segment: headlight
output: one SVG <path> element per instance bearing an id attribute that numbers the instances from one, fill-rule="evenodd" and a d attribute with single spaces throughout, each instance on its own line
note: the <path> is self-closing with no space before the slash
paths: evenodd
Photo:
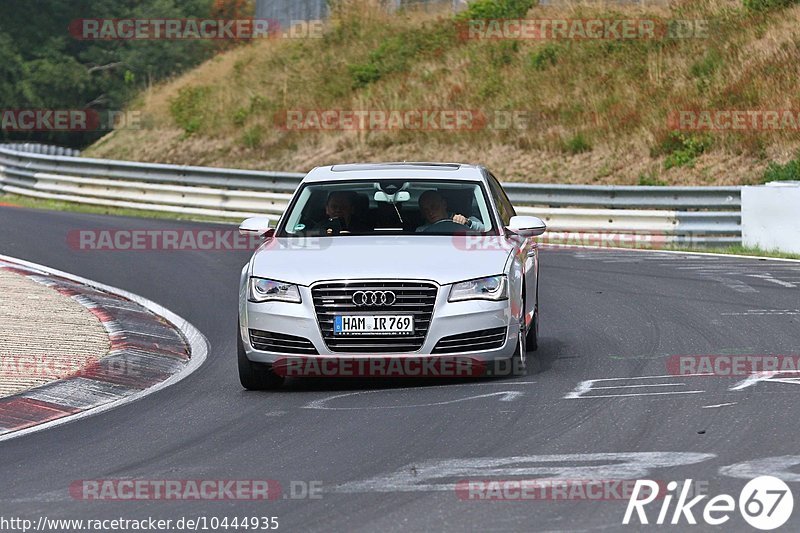
<path id="1" fill-rule="evenodd" d="M 508 295 L 507 288 L 507 277 L 504 275 L 488 277 L 453 284 L 450 291 L 449 302 L 478 299 L 495 301 L 507 299 Z"/>
<path id="2" fill-rule="evenodd" d="M 251 277 L 250 281 L 249 300 L 254 302 L 281 301 L 295 303 L 301 303 L 301 298 L 298 287 L 299 286 L 283 282 L 267 279 Z"/>

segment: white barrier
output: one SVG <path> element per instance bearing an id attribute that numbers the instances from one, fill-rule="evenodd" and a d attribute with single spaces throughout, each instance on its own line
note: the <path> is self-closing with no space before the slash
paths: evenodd
<path id="1" fill-rule="evenodd" d="M 775 250 L 791 253 L 800 253 L 800 181 L 789 181 L 785 182 L 772 182 L 762 186 L 752 186 L 742 187 L 742 222 L 743 244 L 747 246 L 758 247 L 765 250 Z"/>

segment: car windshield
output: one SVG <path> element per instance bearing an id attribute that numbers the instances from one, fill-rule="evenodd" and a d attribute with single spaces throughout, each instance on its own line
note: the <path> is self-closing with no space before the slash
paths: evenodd
<path id="1" fill-rule="evenodd" d="M 309 184 L 301 189 L 294 204 L 284 218 L 283 224 L 278 233 L 278 237 L 301 236 L 378 235 L 392 234 L 421 235 L 494 234 L 496 230 L 484 189 L 480 183 L 463 181 L 426 180 L 414 181 L 376 179 L 372 181 L 361 181 Z"/>

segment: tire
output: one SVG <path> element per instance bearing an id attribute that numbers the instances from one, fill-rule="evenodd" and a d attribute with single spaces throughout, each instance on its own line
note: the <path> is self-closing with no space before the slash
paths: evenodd
<path id="1" fill-rule="evenodd" d="M 511 359 L 511 370 L 512 376 L 524 376 L 528 374 L 527 361 L 527 354 L 528 350 L 527 345 L 527 336 L 524 331 L 524 318 L 523 321 L 520 325 L 520 330 L 518 336 L 517 347 Z"/>
<path id="2" fill-rule="evenodd" d="M 246 355 L 241 337 L 240 329 L 237 328 L 237 347 L 238 371 L 241 385 L 246 389 L 251 390 L 270 390 L 278 388 L 282 385 L 284 378 L 278 375 L 273 372 L 270 365 L 262 363 L 255 363 L 249 360 Z"/>

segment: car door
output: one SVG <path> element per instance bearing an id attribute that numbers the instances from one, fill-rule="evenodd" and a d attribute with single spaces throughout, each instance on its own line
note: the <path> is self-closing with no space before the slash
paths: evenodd
<path id="1" fill-rule="evenodd" d="M 538 284 L 538 245 L 532 238 L 514 238 L 519 248 L 518 252 L 525 280 L 525 304 L 526 324 L 530 324 L 537 306 Z M 492 174 L 488 173 L 489 184 L 492 195 L 503 225 L 508 226 L 511 216 L 516 216 L 516 212 L 500 183 Z"/>

